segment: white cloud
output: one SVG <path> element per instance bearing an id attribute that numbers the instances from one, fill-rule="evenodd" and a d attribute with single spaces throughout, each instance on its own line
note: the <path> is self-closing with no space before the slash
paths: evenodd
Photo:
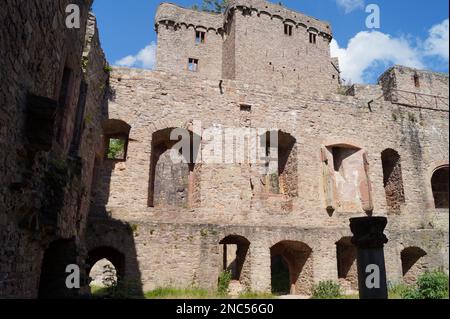
<path id="1" fill-rule="evenodd" d="M 425 41 L 424 45 L 425 55 L 430 56 L 438 56 L 448 62 L 449 60 L 449 19 L 446 19 L 441 23 L 432 27 L 429 31 L 429 38 Z"/>
<path id="2" fill-rule="evenodd" d="M 128 67 L 135 67 L 147 69 L 153 69 L 156 63 L 156 44 L 157 43 L 153 42 L 141 50 L 135 55 L 130 55 L 116 61 L 113 65 Z"/>
<path id="3" fill-rule="evenodd" d="M 344 9 L 345 13 L 349 13 L 355 10 L 364 8 L 364 0 L 336 0 L 337 5 L 342 8 Z"/>
<path id="4" fill-rule="evenodd" d="M 367 82 L 370 78 L 370 74 L 366 74 L 370 69 L 380 63 L 387 64 L 399 64 L 411 67 L 419 68 L 423 68 L 423 63 L 421 62 L 420 53 L 409 41 L 403 38 L 394 38 L 387 34 L 376 31 L 362 31 L 355 35 L 349 42 L 347 48 L 340 48 L 338 42 L 333 40 L 331 44 L 331 56 L 339 58 L 340 67 L 342 72 L 342 78 L 348 81 L 355 83 Z"/>

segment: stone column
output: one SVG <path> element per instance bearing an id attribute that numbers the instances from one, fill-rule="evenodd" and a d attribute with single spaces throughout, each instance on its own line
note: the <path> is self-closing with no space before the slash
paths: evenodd
<path id="1" fill-rule="evenodd" d="M 266 247 L 262 246 L 254 246 L 250 245 L 251 269 L 250 277 L 251 283 L 251 287 L 252 291 L 270 293 L 271 289 L 271 260 L 270 249 Z"/>
<path id="2" fill-rule="evenodd" d="M 364 217 L 362 218 L 354 218 L 350 219 L 350 227 L 353 234 L 352 242 L 357 248 L 357 255 L 358 277 L 359 291 L 360 299 L 388 299 L 388 294 L 386 272 L 384 253 L 384 245 L 389 241 L 383 232 L 387 224 L 387 218 L 383 217 Z"/>

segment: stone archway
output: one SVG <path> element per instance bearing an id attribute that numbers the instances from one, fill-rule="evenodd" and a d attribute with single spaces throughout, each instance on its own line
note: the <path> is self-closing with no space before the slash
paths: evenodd
<path id="1" fill-rule="evenodd" d="M 45 251 L 42 262 L 38 296 L 41 299 L 66 298 L 75 297 L 78 292 L 76 289 L 69 289 L 66 285 L 66 279 L 69 274 L 66 271 L 67 266 L 73 264 L 77 265 L 77 247 L 74 239 L 60 239 L 51 243 Z"/>
<path id="2" fill-rule="evenodd" d="M 409 247 L 404 249 L 401 253 L 402 270 L 403 278 L 404 282 L 408 284 L 412 284 L 416 282 L 419 275 L 425 272 L 427 268 L 424 258 L 427 254 L 424 250 L 418 247 Z"/>
<path id="3" fill-rule="evenodd" d="M 248 288 L 250 288 L 250 272 L 251 270 L 249 254 L 250 241 L 243 236 L 235 235 L 230 235 L 220 241 L 221 249 L 223 260 L 221 270 L 231 272 L 230 295 L 238 295 L 243 292 Z"/>
<path id="4" fill-rule="evenodd" d="M 434 201 L 435 208 L 449 208 L 449 166 L 447 165 L 439 168 L 435 170 L 432 176 L 431 180 L 432 190 Z"/>
<path id="5" fill-rule="evenodd" d="M 98 247 L 88 252 L 88 258 L 86 262 L 87 266 L 87 273 L 90 273 L 93 267 L 100 261 L 105 259 L 111 263 L 114 267 L 116 272 L 117 278 L 118 281 L 123 280 L 125 276 L 125 256 L 120 252 L 114 248 L 105 246 L 101 247 Z"/>
<path id="6" fill-rule="evenodd" d="M 357 256 L 357 250 L 355 246 L 351 243 L 351 237 L 345 237 L 341 239 L 336 243 L 337 266 L 338 270 L 338 278 L 340 283 L 344 289 L 349 290 L 358 290 L 358 278 L 356 258 Z"/>
<path id="7" fill-rule="evenodd" d="M 296 241 L 282 241 L 273 246 L 270 250 L 271 252 L 271 277 L 272 291 L 274 294 L 311 295 L 313 284 L 313 267 L 312 250 L 309 246 L 302 242 Z"/>

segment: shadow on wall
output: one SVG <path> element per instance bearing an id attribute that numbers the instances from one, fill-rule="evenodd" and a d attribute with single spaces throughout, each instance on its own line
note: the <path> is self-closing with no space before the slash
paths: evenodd
<path id="1" fill-rule="evenodd" d="M 128 144 L 131 127 L 123 121 L 109 119 L 108 102 L 115 97 L 111 91 L 103 106 L 103 121 L 102 149 L 97 152 L 91 188 L 91 206 L 86 233 L 86 245 L 88 253 L 86 261 L 87 275 L 92 268 L 99 260 L 106 259 L 112 263 L 117 271 L 117 283 L 121 289 L 125 289 L 124 296 L 143 297 L 141 275 L 138 265 L 135 241 L 134 242 L 135 227 L 126 222 L 112 218 L 106 207 L 110 191 L 111 175 L 118 163 L 126 161 Z"/>
<path id="2" fill-rule="evenodd" d="M 78 291 L 67 289 L 65 282 L 68 275 L 65 271 L 67 266 L 71 264 L 77 264 L 77 247 L 75 239 L 62 239 L 52 242 L 44 253 L 39 284 L 39 290 L 38 297 L 41 299 L 66 298 L 75 298 Z"/>
<path id="3" fill-rule="evenodd" d="M 92 217 L 89 221 L 87 232 L 87 242 L 88 256 L 86 261 L 87 273 L 89 273 L 93 266 L 99 261 L 103 259 L 109 260 L 114 266 L 117 272 L 117 281 L 118 287 L 123 291 L 119 291 L 123 297 L 133 297 L 142 298 L 143 296 L 141 275 L 138 264 L 134 236 L 135 230 L 133 226 L 125 222 L 109 218 Z"/>

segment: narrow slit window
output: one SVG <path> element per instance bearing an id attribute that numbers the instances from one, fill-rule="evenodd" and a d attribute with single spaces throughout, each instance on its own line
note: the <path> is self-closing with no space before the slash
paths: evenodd
<path id="1" fill-rule="evenodd" d="M 311 44 L 316 44 L 317 40 L 317 35 L 314 33 L 310 33 L 309 36 L 309 40 Z"/>
<path id="2" fill-rule="evenodd" d="M 198 71 L 198 67 L 199 61 L 198 59 L 190 58 L 189 57 L 188 64 L 188 70 L 192 72 L 196 72 Z"/>
<path id="3" fill-rule="evenodd" d="M 418 88 L 420 87 L 420 79 L 418 75 L 419 74 L 415 74 L 413 78 L 414 80 L 415 87 Z"/>
<path id="4" fill-rule="evenodd" d="M 291 25 L 285 24 L 284 27 L 284 34 L 290 36 L 292 36 L 293 32 L 293 26 Z"/>
<path id="5" fill-rule="evenodd" d="M 196 31 L 196 37 L 195 41 L 197 45 L 198 44 L 205 43 L 205 32 L 201 31 Z"/>

